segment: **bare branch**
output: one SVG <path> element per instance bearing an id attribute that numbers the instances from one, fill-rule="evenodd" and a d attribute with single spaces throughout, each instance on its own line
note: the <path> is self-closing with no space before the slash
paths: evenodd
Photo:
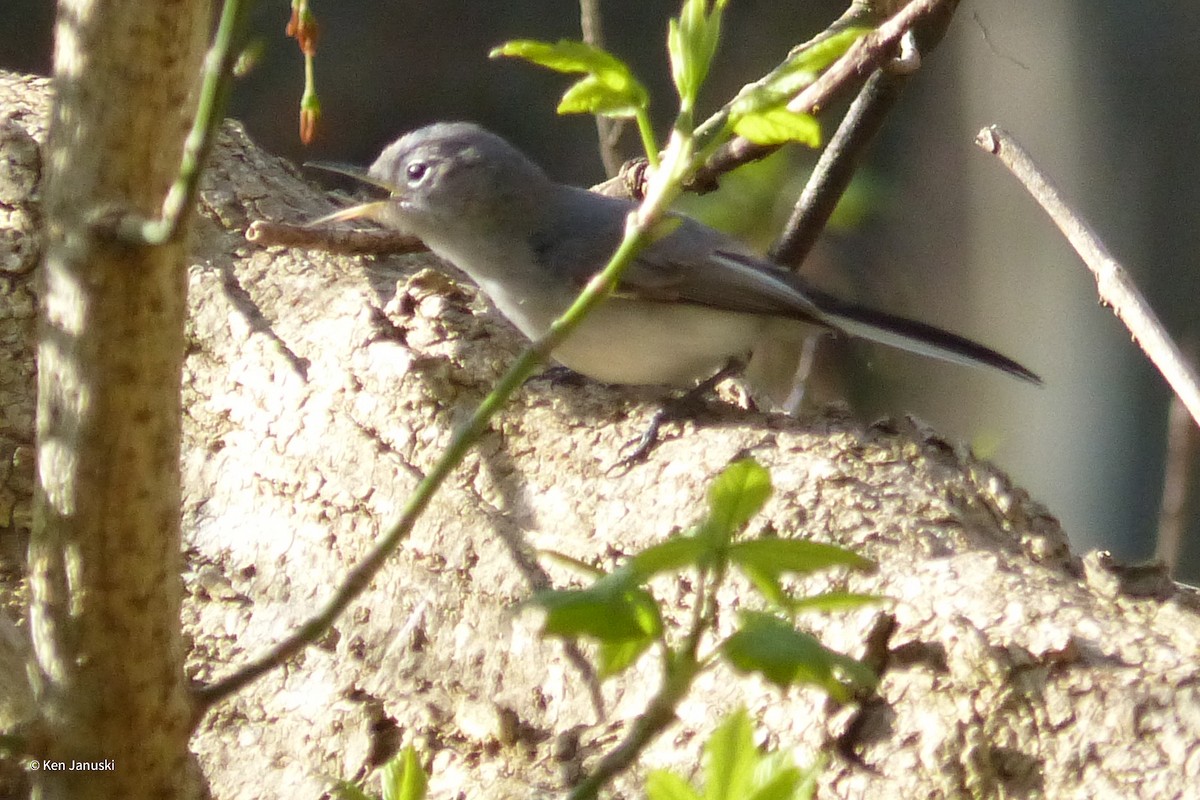
<path id="1" fill-rule="evenodd" d="M 624 121 L 607 117 L 597 114 L 595 118 L 596 122 L 600 154 L 607 177 L 611 178 L 617 175 L 622 165 L 622 158 L 616 146 L 624 127 Z M 603 49 L 605 45 L 600 10 L 600 0 L 580 0 L 581 32 L 583 41 L 592 46 Z"/>
<path id="2" fill-rule="evenodd" d="M 858 40 L 841 58 L 789 103 L 790 110 L 815 113 L 855 86 L 894 55 L 900 40 L 906 32 L 929 23 L 932 30 L 944 32 L 959 0 L 914 0 L 875 30 Z M 717 177 L 746 163 L 764 158 L 779 147 L 758 145 L 738 136 L 719 149 L 693 178 L 693 183 L 699 186 L 714 184 Z M 932 36 L 918 36 L 923 52 L 931 48 L 941 36 L 935 32 Z"/>
<path id="3" fill-rule="evenodd" d="M 812 249 L 849 184 L 862 158 L 882 127 L 883 121 L 894 106 L 910 76 L 878 69 L 868 80 L 853 103 L 818 161 L 779 238 L 771 249 L 770 256 L 776 263 L 798 269 Z"/>
<path id="4" fill-rule="evenodd" d="M 396 255 L 428 251 L 427 247 L 417 237 L 383 229 L 338 229 L 331 226 L 317 226 L 256 220 L 248 228 L 245 235 L 248 241 L 264 246 L 280 246 L 322 250 L 332 253 L 350 255 Z"/>
<path id="5" fill-rule="evenodd" d="M 1172 398 L 1167 419 L 1167 449 L 1163 482 L 1163 490 L 1158 522 L 1155 559 L 1164 565 L 1170 574 L 1175 574 L 1184 542 L 1184 534 L 1189 518 L 1189 490 L 1195 454 L 1200 446 L 1200 431 L 1190 424 L 1186 408 L 1177 396 Z M 1195 340 L 1185 343 L 1186 355 L 1195 363 Z"/>
<path id="6" fill-rule="evenodd" d="M 1047 178 L 1017 141 L 1000 127 L 994 125 L 980 131 L 975 142 L 984 150 L 998 157 L 1047 213 L 1094 274 L 1101 301 L 1110 307 L 1126 326 L 1154 365 L 1158 368 L 1196 422 L 1200 426 L 1200 379 L 1165 330 L 1148 303 L 1123 267 L 1108 251 L 1100 239 L 1085 221 L 1069 207 L 1059 191 Z"/>

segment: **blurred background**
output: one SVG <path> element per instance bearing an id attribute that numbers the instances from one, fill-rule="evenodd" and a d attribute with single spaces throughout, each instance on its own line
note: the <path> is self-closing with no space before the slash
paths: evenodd
<path id="1" fill-rule="evenodd" d="M 979 128 L 997 122 L 1016 134 L 1123 261 L 1177 341 L 1200 338 L 1200 152 L 1200 4 L 1192 0 L 963 0 L 946 41 L 929 56 L 890 120 L 839 225 L 826 235 L 804 272 L 820 283 L 892 311 L 953 329 L 1012 356 L 1043 376 L 1046 388 L 1035 389 L 997 374 L 934 363 L 873 347 L 857 347 L 835 360 L 842 373 L 815 383 L 813 403 L 845 397 L 863 419 L 910 413 L 997 462 L 1061 519 L 1077 551 L 1103 547 L 1130 561 L 1154 554 L 1164 475 L 1169 391 L 1112 314 L 1097 304 L 1093 280 L 1058 233 L 1001 166 L 972 143 Z M 257 66 L 235 89 L 231 112 L 265 148 L 295 161 L 330 159 L 366 164 L 399 133 L 438 119 L 473 119 L 508 137 L 561 180 L 589 185 L 604 179 L 592 118 L 555 116 L 554 106 L 569 80 L 520 62 L 486 58 L 491 47 L 511 38 L 579 38 L 579 7 L 568 0 L 315 3 L 322 34 L 315 73 L 324 111 L 320 136 L 308 149 L 298 143 L 297 108 L 303 85 L 303 58 L 283 35 L 288 3 L 257 3 L 253 29 L 263 48 Z M 706 90 L 711 109 L 840 15 L 846 2 L 730 0 L 721 50 Z M 673 115 L 664 41 L 667 18 L 680 4 L 663 0 L 600 0 L 606 44 L 650 85 L 661 134 Z M 741 192 L 731 224 L 765 245 L 789 206 L 814 156 L 792 152 L 729 188 Z M 0 68 L 47 73 L 50 65 L 54 8 L 48 0 L 4 0 Z M 1200 500 L 1188 512 L 1181 579 L 1200 579 Z M 1200 470 L 1192 453 L 1191 497 L 1200 492 Z M 843 109 L 837 107 L 823 120 L 829 134 Z M 636 136 L 625 135 L 625 153 L 636 152 Z"/>

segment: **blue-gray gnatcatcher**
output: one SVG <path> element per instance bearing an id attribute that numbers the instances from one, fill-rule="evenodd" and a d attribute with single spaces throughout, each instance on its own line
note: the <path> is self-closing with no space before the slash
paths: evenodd
<path id="1" fill-rule="evenodd" d="M 625 273 L 616 292 L 593 311 L 552 356 L 563 365 L 599 381 L 618 384 L 688 386 L 715 373 L 731 359 L 747 356 L 766 340 L 806 323 L 952 362 L 990 366 L 1036 384 L 1040 378 L 1020 364 L 984 346 L 942 329 L 853 304 L 811 287 L 797 275 L 757 256 L 732 238 L 691 219 L 685 217 L 672 232 L 647 246 Z M 471 123 L 439 123 L 411 132 L 386 148 L 366 173 L 348 173 L 391 191 L 389 199 L 348 208 L 325 219 L 368 218 L 419 237 L 434 253 L 459 267 L 482 288 L 501 312 L 527 337 L 538 338 L 570 305 L 586 282 L 607 263 L 622 237 L 626 218 L 635 203 L 557 183 L 505 140 Z"/>

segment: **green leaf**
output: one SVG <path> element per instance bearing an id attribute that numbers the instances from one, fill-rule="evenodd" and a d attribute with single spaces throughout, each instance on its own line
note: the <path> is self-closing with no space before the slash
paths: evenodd
<path id="1" fill-rule="evenodd" d="M 732 463 L 724 469 L 714 482 L 709 491 L 710 516 L 704 528 L 722 547 L 736 531 L 744 527 L 754 515 L 759 512 L 772 492 L 769 472 L 752 459 L 746 458 Z"/>
<path id="2" fill-rule="evenodd" d="M 687 567 L 700 565 L 712 551 L 711 541 L 694 536 L 675 536 L 663 542 L 645 549 L 634 556 L 626 565 L 636 576 L 637 582 L 643 582 L 657 574 L 679 570 Z"/>
<path id="3" fill-rule="evenodd" d="M 780 610 L 790 612 L 793 601 L 792 597 L 783 586 L 778 573 L 770 570 L 763 570 L 747 565 L 741 565 L 740 569 L 752 582 L 756 588 L 770 604 Z"/>
<path id="4" fill-rule="evenodd" d="M 656 640 L 656 636 L 646 635 L 641 638 L 622 641 L 603 642 L 600 647 L 599 660 L 599 674 L 602 680 L 619 674 L 635 663 L 642 654 L 653 645 Z"/>
<path id="5" fill-rule="evenodd" d="M 490 58 L 505 57 L 518 57 L 558 72 L 603 74 L 610 73 L 629 73 L 628 69 L 622 61 L 606 51 L 583 42 L 572 40 L 559 40 L 556 44 L 533 40 L 512 40 L 496 47 L 489 54 Z"/>
<path id="6" fill-rule="evenodd" d="M 373 797 L 365 792 L 357 785 L 348 781 L 340 780 L 335 783 L 332 788 L 333 794 L 340 800 L 376 800 Z"/>
<path id="7" fill-rule="evenodd" d="M 647 90 L 634 76 L 625 63 L 606 51 L 580 41 L 562 40 L 554 44 L 531 40 L 515 40 L 503 44 L 491 50 L 490 57 L 514 56 L 559 72 L 568 73 L 585 73 L 586 77 L 572 85 L 563 96 L 558 108 L 559 113 L 593 113 L 619 117 L 627 117 L 648 106 L 649 98 Z"/>
<path id="8" fill-rule="evenodd" d="M 708 72 L 719 41 L 722 13 L 728 0 L 715 0 L 710 11 L 708 0 L 685 0 L 680 16 L 669 21 L 668 46 L 672 76 L 680 96 L 682 108 L 690 109 Z"/>
<path id="9" fill-rule="evenodd" d="M 759 770 L 760 774 L 756 775 L 755 787 L 746 800 L 792 800 L 803 778 L 803 772 L 783 758 L 765 759 Z"/>
<path id="10" fill-rule="evenodd" d="M 415 749 L 409 744 L 385 764 L 382 770 L 382 780 L 383 800 L 423 800 L 427 790 L 427 776 L 419 762 Z"/>
<path id="11" fill-rule="evenodd" d="M 873 692 L 878 688 L 879 678 L 873 670 L 862 662 L 836 651 L 825 649 L 831 660 L 834 673 L 843 684 L 848 685 L 858 693 Z"/>
<path id="12" fill-rule="evenodd" d="M 671 772 L 662 769 L 652 771 L 647 775 L 646 784 L 646 793 L 648 800 L 700 800 L 700 796 L 695 791 L 683 778 Z"/>
<path id="13" fill-rule="evenodd" d="M 709 800 L 744 800 L 749 790 L 760 756 L 753 742 L 753 730 L 746 709 L 740 708 L 727 716 L 714 731 L 705 745 L 707 760 L 704 799 Z"/>
<path id="14" fill-rule="evenodd" d="M 564 93 L 556 110 L 560 114 L 584 113 L 597 114 L 608 117 L 627 118 L 635 116 L 640 107 L 629 94 L 615 90 L 592 74 L 575 83 Z"/>
<path id="15" fill-rule="evenodd" d="M 536 593 L 530 601 L 546 610 L 543 635 L 570 637 L 588 636 L 603 642 L 622 642 L 657 636 L 661 629 L 662 623 L 657 604 L 649 593 L 642 589 L 628 587 L 629 577 L 627 573 L 616 573 L 603 578 L 584 590 L 555 590 Z"/>
<path id="16" fill-rule="evenodd" d="M 839 591 L 833 591 L 791 600 L 788 604 L 789 610 L 793 612 L 815 611 L 830 612 L 854 610 L 867 605 L 888 602 L 889 598 L 879 595 L 868 594 Z"/>
<path id="17" fill-rule="evenodd" d="M 849 27 L 837 33 L 816 42 L 810 46 L 791 53 L 783 67 L 788 71 L 817 73 L 825 69 L 847 52 L 853 43 L 873 29 L 866 27 Z"/>
<path id="18" fill-rule="evenodd" d="M 851 695 L 843 680 L 857 687 L 873 688 L 876 678 L 864 665 L 848 657 L 830 650 L 810 635 L 796 630 L 784 621 L 770 615 L 746 612 L 743 616 L 743 627 L 722 643 L 722 651 L 736 669 L 745 672 L 756 672 L 783 689 L 795 684 L 804 683 L 820 687 L 837 700 L 845 702 Z"/>
<path id="19" fill-rule="evenodd" d="M 835 566 L 846 566 L 864 571 L 874 568 L 875 563 L 848 550 L 832 545 L 802 540 L 771 538 L 761 538 L 732 544 L 727 555 L 753 583 L 760 593 L 770 602 L 781 609 L 793 612 L 802 601 L 794 600 L 781 585 L 780 576 L 785 573 L 804 574 Z M 839 607 L 831 604 L 832 610 Z M 815 601 L 813 607 L 820 607 Z"/>
<path id="20" fill-rule="evenodd" d="M 764 145 L 774 145 L 795 142 L 814 148 L 821 144 L 821 130 L 819 122 L 810 114 L 791 111 L 781 104 L 773 108 L 745 113 L 735 118 L 733 128 L 735 133 L 757 144 Z"/>
<path id="21" fill-rule="evenodd" d="M 822 71 L 843 55 L 854 42 L 870 29 L 864 28 L 848 28 L 805 49 L 791 53 L 786 61 L 762 79 L 743 88 L 731 104 L 729 114 L 729 123 L 735 127 L 742 118 L 785 107 L 793 98 L 814 81 Z M 803 123 L 781 122 L 790 128 L 797 128 Z M 752 134 L 758 129 L 759 123 L 752 122 L 749 130 Z M 794 136 L 783 141 L 791 141 Z"/>
<path id="22" fill-rule="evenodd" d="M 836 566 L 845 566 L 858 570 L 870 570 L 876 566 L 874 562 L 849 550 L 830 544 L 798 539 L 770 538 L 759 538 L 753 540 L 737 542 L 729 547 L 729 559 L 735 563 L 759 569 L 776 575 L 784 573 L 806 574 Z"/>

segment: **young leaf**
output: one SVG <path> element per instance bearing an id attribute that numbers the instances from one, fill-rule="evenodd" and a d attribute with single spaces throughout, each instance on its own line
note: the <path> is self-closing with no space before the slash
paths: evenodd
<path id="1" fill-rule="evenodd" d="M 600 647 L 599 658 L 599 676 L 604 679 L 617 675 L 635 663 L 642 654 L 653 645 L 656 640 L 655 636 L 647 635 L 641 638 L 617 642 L 603 642 Z"/>
<path id="2" fill-rule="evenodd" d="M 796 142 L 812 148 L 818 147 L 821 142 L 821 128 L 816 118 L 809 114 L 791 111 L 781 104 L 773 108 L 747 113 L 734 118 L 733 127 L 735 133 L 757 144 L 764 145 L 776 145 L 792 142 Z"/>
<path id="3" fill-rule="evenodd" d="M 743 118 L 786 106 L 798 94 L 817 79 L 819 73 L 843 55 L 853 42 L 869 30 L 865 28 L 848 28 L 805 49 L 791 53 L 786 61 L 762 79 L 743 88 L 731 104 L 729 112 L 729 124 L 735 126 Z M 792 125 L 797 127 L 801 124 L 793 121 Z M 749 131 L 754 132 L 753 122 Z"/>
<path id="4" fill-rule="evenodd" d="M 746 458 L 732 463 L 724 469 L 714 482 L 709 491 L 710 514 L 705 528 L 721 542 L 726 542 L 734 533 L 742 528 L 762 508 L 772 491 L 769 472 L 752 459 Z"/>
<path id="5" fill-rule="evenodd" d="M 598 578 L 606 574 L 603 570 L 589 563 L 559 551 L 547 549 L 538 549 L 538 556 L 558 563 L 580 574 L 594 578 Z"/>
<path id="6" fill-rule="evenodd" d="M 793 800 L 796 796 L 797 790 L 803 778 L 802 772 L 784 759 L 765 759 L 758 772 L 763 774 L 756 774 L 755 787 L 746 800 Z"/>
<path id="7" fill-rule="evenodd" d="M 821 758 L 805 771 L 797 768 L 790 757 L 783 752 L 760 753 L 753 743 L 753 730 L 746 711 L 742 708 L 728 715 L 705 743 L 706 771 L 704 800 L 811 800 L 815 790 L 815 779 L 825 765 Z M 701 800 L 701 795 L 679 775 L 663 770 L 654 770 L 647 776 L 646 795 L 649 800 Z"/>
<path id="8" fill-rule="evenodd" d="M 871 29 L 865 28 L 847 28 L 804 49 L 792 52 L 784 63 L 771 72 L 765 79 L 756 84 L 751 94 L 755 96 L 757 109 L 768 108 L 789 100 L 815 80 L 821 71 L 829 67 L 849 49 L 855 41 Z"/>
<path id="9" fill-rule="evenodd" d="M 822 646 L 813 636 L 796 630 L 782 620 L 762 613 L 745 613 L 743 617 L 743 627 L 723 642 L 722 650 L 733 666 L 742 672 L 756 672 L 782 689 L 798 683 L 806 683 L 821 687 L 836 700 L 844 702 L 850 698 L 850 692 L 839 678 L 844 676 L 850 684 L 870 688 L 876 679 L 864 665 Z"/>
<path id="10" fill-rule="evenodd" d="M 830 612 L 854 610 L 863 606 L 886 602 L 890 599 L 879 595 L 836 591 L 829 592 L 791 600 L 788 604 L 789 610 L 793 612 L 815 611 Z"/>
<path id="11" fill-rule="evenodd" d="M 594 75 L 589 75 L 575 83 L 565 91 L 556 110 L 560 114 L 585 113 L 598 114 L 609 117 L 629 118 L 636 115 L 638 107 L 629 94 L 614 90 Z"/>
<path id="12" fill-rule="evenodd" d="M 783 67 L 786 71 L 799 71 L 816 73 L 825 69 L 847 52 L 854 42 L 873 29 L 866 27 L 848 27 L 837 33 L 822 39 L 809 46 L 790 53 Z"/>
<path id="13" fill-rule="evenodd" d="M 668 45 L 672 76 L 680 96 L 682 108 L 690 109 L 708 72 L 719 41 L 721 17 L 727 0 L 717 0 L 708 11 L 708 0 L 686 0 L 679 17 L 669 20 Z"/>
<path id="14" fill-rule="evenodd" d="M 705 800 L 744 800 L 748 793 L 755 770 L 761 758 L 753 742 L 753 731 L 746 709 L 740 708 L 728 716 L 714 731 L 705 746 L 707 761 L 705 773 Z"/>
<path id="15" fill-rule="evenodd" d="M 828 758 L 823 754 L 818 756 L 808 768 L 802 771 L 801 780 L 794 795 L 794 800 L 812 800 L 816 795 L 818 778 L 827 765 Z"/>
<path id="16" fill-rule="evenodd" d="M 580 41 L 562 40 L 554 44 L 531 40 L 515 40 L 503 44 L 493 49 L 489 55 L 494 58 L 505 56 L 519 57 L 558 72 L 569 73 L 584 73 L 585 77 L 570 87 L 560 102 L 559 113 L 596 113 L 608 116 L 628 117 L 647 107 L 649 100 L 648 91 L 634 76 L 625 63 L 606 51 Z"/>
<path id="17" fill-rule="evenodd" d="M 712 550 L 711 542 L 703 538 L 683 535 L 674 537 L 637 553 L 626 565 L 636 576 L 637 582 L 643 582 L 657 574 L 699 565 Z"/>
<path id="18" fill-rule="evenodd" d="M 344 780 L 339 780 L 332 786 L 332 793 L 340 800 L 376 800 L 362 790 L 358 785 Z"/>
<path id="19" fill-rule="evenodd" d="M 518 57 L 555 71 L 566 73 L 587 73 L 601 75 L 630 75 L 628 67 L 613 55 L 601 49 L 580 41 L 564 40 L 553 43 L 530 40 L 512 40 L 496 47 L 489 53 L 489 57 Z"/>
<path id="20" fill-rule="evenodd" d="M 684 779 L 671 772 L 662 769 L 652 771 L 647 775 L 646 786 L 646 793 L 648 800 L 702 800 L 695 791 Z"/>
<path id="21" fill-rule="evenodd" d="M 670 18 L 668 25 L 668 53 L 672 77 L 680 97 L 685 98 L 689 101 L 695 97 L 691 81 L 689 57 L 678 18 Z"/>
<path id="22" fill-rule="evenodd" d="M 808 767 L 804 769 L 796 767 L 793 760 L 783 752 L 773 752 L 765 757 L 756 775 L 755 788 L 747 800 L 811 800 L 815 794 L 817 779 L 826 766 L 826 757 L 820 756 Z"/>
<path id="23" fill-rule="evenodd" d="M 870 570 L 876 566 L 874 562 L 846 549 L 830 544 L 797 539 L 771 538 L 759 538 L 752 540 L 738 542 L 730 546 L 729 557 L 734 563 L 752 567 L 778 575 L 783 573 L 806 574 L 836 566 L 845 566 L 858 570 Z"/>
<path id="24" fill-rule="evenodd" d="M 383 800 L 424 800 L 427 790 L 427 777 L 419 762 L 415 749 L 409 744 L 385 764 L 382 771 L 382 780 Z"/>
<path id="25" fill-rule="evenodd" d="M 628 577 L 620 574 L 607 576 L 586 589 L 580 590 L 555 590 L 536 593 L 530 601 L 544 608 L 546 612 L 543 635 L 570 637 L 588 636 L 603 642 L 622 642 L 656 636 L 661 630 L 661 617 L 653 597 L 644 590 L 623 586 Z"/>

